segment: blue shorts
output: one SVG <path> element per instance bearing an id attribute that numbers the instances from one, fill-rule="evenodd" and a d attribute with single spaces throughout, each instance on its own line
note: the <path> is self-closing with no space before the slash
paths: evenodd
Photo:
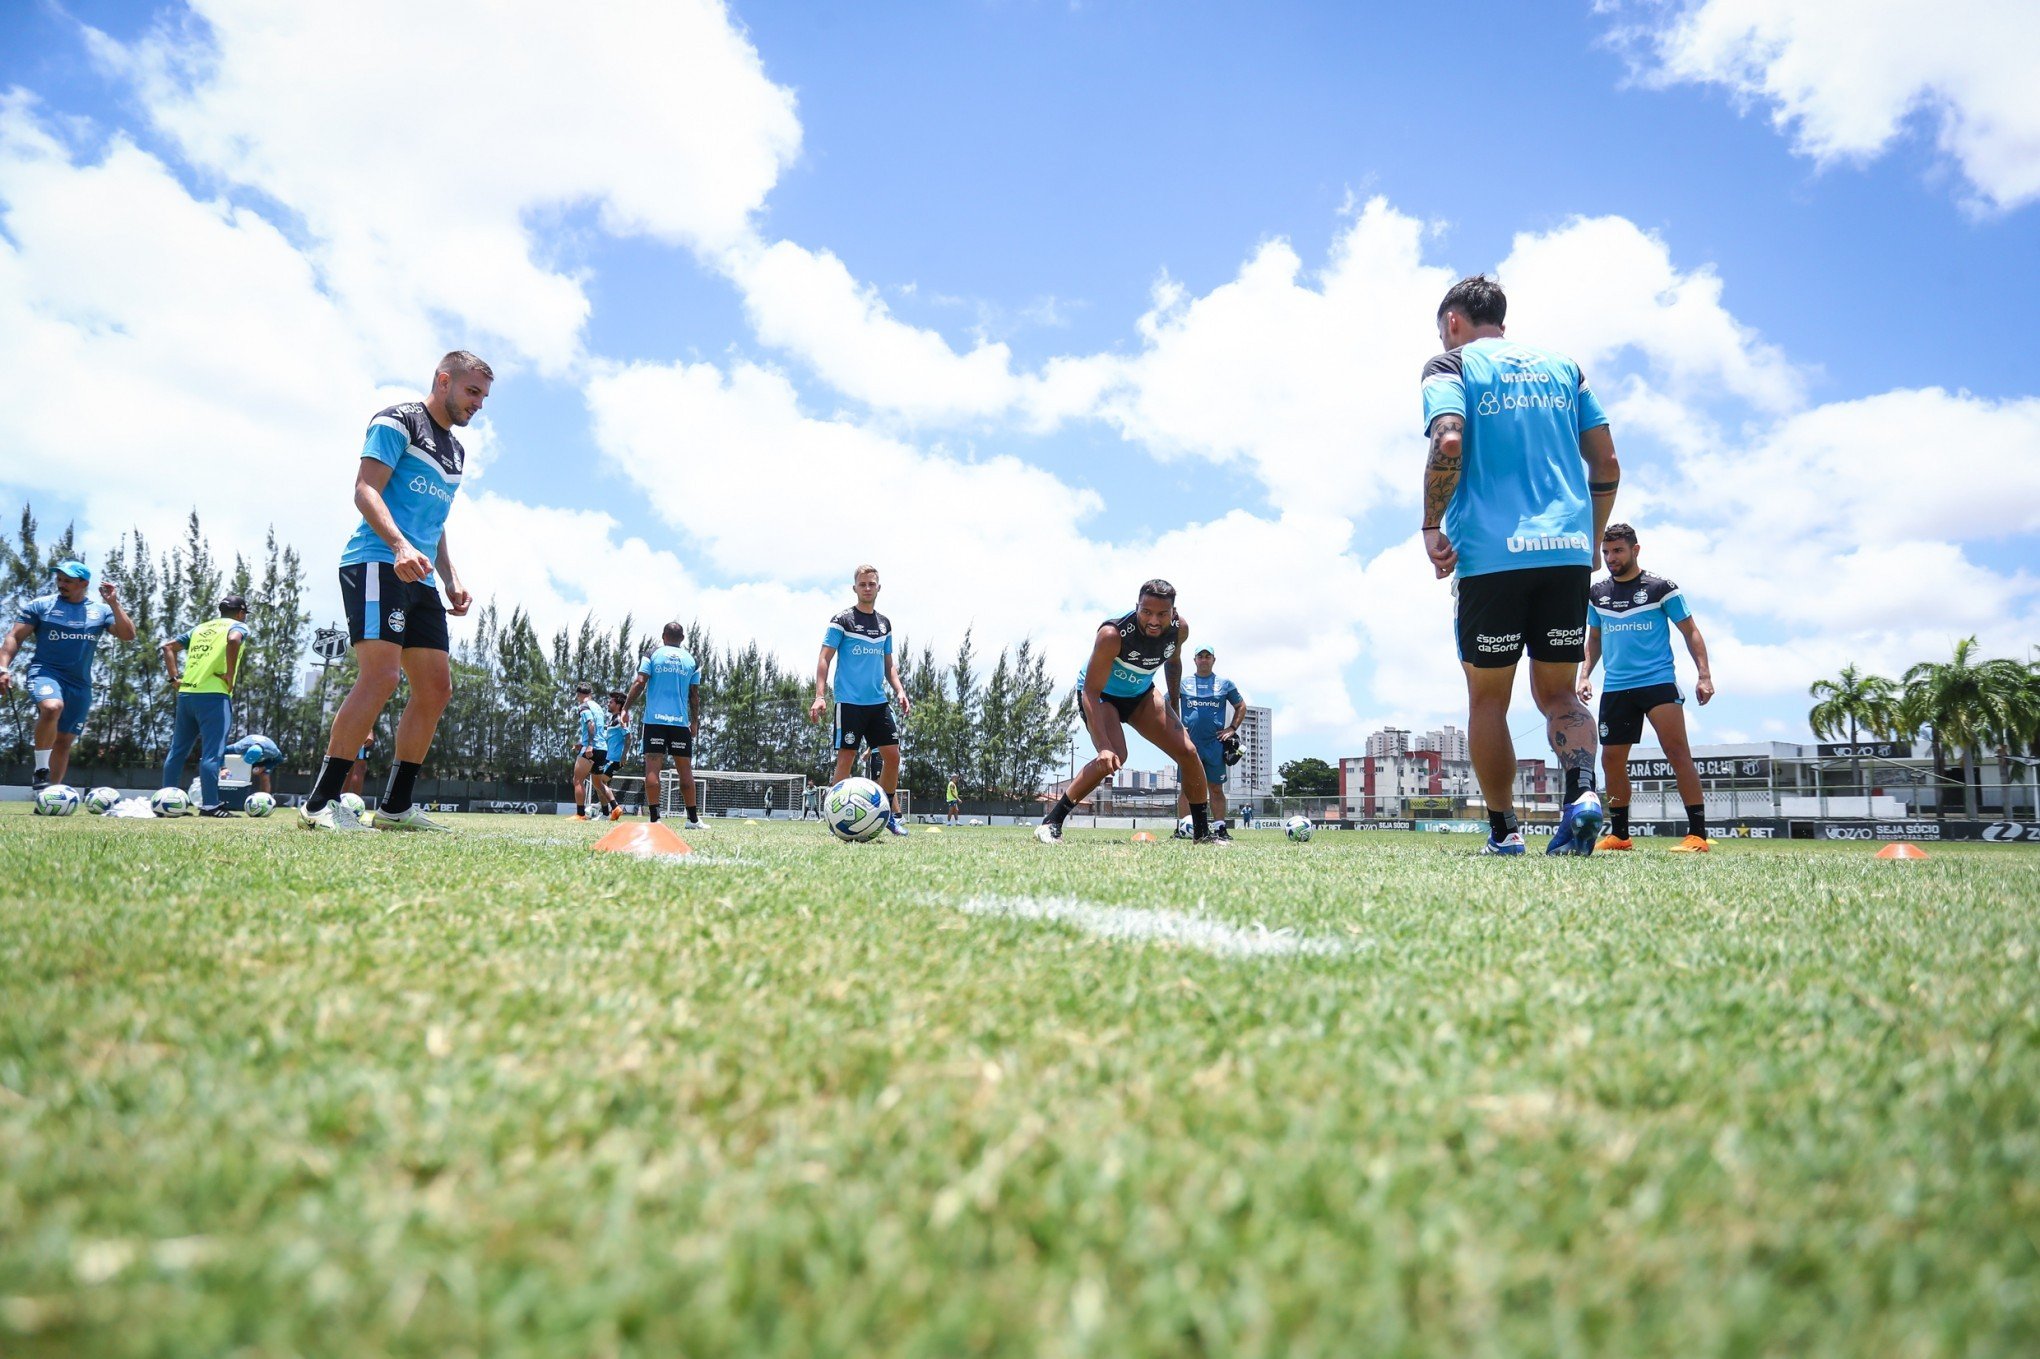
<path id="1" fill-rule="evenodd" d="M 82 731 L 93 702 L 91 684 L 73 684 L 49 675 L 32 674 L 27 679 L 28 690 L 37 705 L 57 697 L 64 705 L 58 728 L 60 733 L 74 736 Z"/>
<path id="2" fill-rule="evenodd" d="M 1200 759 L 1209 785 L 1216 788 L 1224 788 L 1229 768 L 1224 759 L 1224 743 L 1214 735 L 1209 740 L 1193 736 L 1193 745 Z"/>

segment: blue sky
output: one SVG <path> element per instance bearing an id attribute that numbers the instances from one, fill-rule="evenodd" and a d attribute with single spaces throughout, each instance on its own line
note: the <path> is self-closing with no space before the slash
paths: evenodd
<path id="1" fill-rule="evenodd" d="M 883 6 L 614 4 L 565 33 L 546 6 L 347 6 L 347 14 L 280 18 L 242 3 L 12 5 L 0 20 L 0 362 L 21 346 L 0 414 L 0 490 L 106 541 L 133 522 L 158 532 L 193 503 L 227 535 L 274 523 L 316 562 L 344 536 L 346 474 L 366 415 L 421 382 L 439 348 L 468 343 L 503 373 L 476 441 L 482 468 L 451 527 L 470 585 L 558 620 L 581 612 L 696 615 L 802 662 L 857 559 L 887 567 L 886 608 L 909 636 L 950 645 L 967 623 L 994 646 L 1030 633 L 1073 668 L 1090 624 L 1156 572 L 1184 585 L 1183 609 L 1252 698 L 1277 707 L 1278 756 L 1347 754 L 1380 721 L 1433 725 L 1460 711 L 1444 598 L 1411 541 L 1422 458 L 1415 379 L 1442 281 L 1499 267 L 1514 300 L 1511 333 L 1578 352 L 1611 403 L 1647 565 L 1682 579 L 1715 646 L 1719 699 L 1701 739 L 1803 738 L 1804 684 L 1846 659 L 1896 669 L 1973 630 L 2007 654 L 2040 640 L 2040 401 L 2016 337 L 2040 296 L 2040 121 L 2017 76 L 2040 51 L 2040 24 L 2024 7 L 1974 0 L 1864 33 L 1848 5 L 1799 5 L 1786 20 L 1734 0 L 1608 7 L 956 3 Z M 109 363 L 129 376 L 117 411 L 79 412 Z"/>

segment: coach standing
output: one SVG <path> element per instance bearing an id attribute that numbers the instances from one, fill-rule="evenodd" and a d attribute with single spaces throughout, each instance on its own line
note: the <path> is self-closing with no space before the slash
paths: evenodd
<path id="1" fill-rule="evenodd" d="M 220 803 L 219 780 L 232 713 L 231 698 L 246 637 L 247 600 L 237 593 L 220 599 L 217 616 L 161 644 L 160 650 L 167 675 L 177 692 L 173 735 L 159 787 L 177 787 L 187 760 L 196 748 L 201 792 L 200 816 L 226 819 L 234 815 Z"/>

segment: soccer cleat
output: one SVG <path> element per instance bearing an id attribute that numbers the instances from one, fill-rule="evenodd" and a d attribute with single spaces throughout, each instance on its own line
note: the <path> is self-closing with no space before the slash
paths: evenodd
<path id="1" fill-rule="evenodd" d="M 1230 844 L 1232 841 L 1227 824 L 1222 820 L 1213 823 L 1211 827 L 1211 839 Z"/>
<path id="2" fill-rule="evenodd" d="M 1547 855 L 1591 856 L 1604 819 L 1604 812 L 1597 792 L 1589 788 L 1566 807 L 1561 822 L 1547 850 Z"/>
<path id="3" fill-rule="evenodd" d="M 50 784 L 51 780 L 49 769 L 39 769 L 34 771 L 31 788 L 33 793 L 38 793 Z"/>
<path id="4" fill-rule="evenodd" d="M 451 833 L 451 828 L 430 819 L 419 806 L 415 804 L 401 812 L 378 811 L 374 816 L 374 828 L 380 830 Z"/>
<path id="5" fill-rule="evenodd" d="M 324 808 L 314 813 L 301 806 L 299 810 L 299 824 L 301 829 L 352 832 L 365 831 L 369 829 L 355 814 L 336 799 L 328 802 Z"/>
<path id="6" fill-rule="evenodd" d="M 909 834 L 908 830 L 900 821 L 897 815 L 889 813 L 887 820 L 887 829 L 890 834 L 897 836 L 904 837 Z"/>
<path id="7" fill-rule="evenodd" d="M 1037 826 L 1033 834 L 1035 839 L 1045 845 L 1059 845 L 1062 840 L 1062 827 L 1051 822 L 1043 822 Z"/>
<path id="8" fill-rule="evenodd" d="M 1677 845 L 1671 847 L 1669 852 L 1678 853 L 1701 853 L 1710 852 L 1712 847 L 1711 842 L 1702 837 L 1689 834 Z"/>
<path id="9" fill-rule="evenodd" d="M 683 828 L 690 831 L 700 832 L 706 830 L 705 823 L 701 820 L 697 818 L 684 821 Z"/>
<path id="10" fill-rule="evenodd" d="M 568 821 L 585 823 L 591 819 L 583 812 L 579 812 L 568 818 Z"/>
<path id="11" fill-rule="evenodd" d="M 1480 852 L 1483 855 L 1510 856 L 1520 856 L 1526 854 L 1526 845 L 1520 833 L 1513 831 L 1498 840 L 1491 834 Z"/>
<path id="12" fill-rule="evenodd" d="M 1192 844 L 1222 848 L 1231 847 L 1233 843 L 1229 836 L 1223 836 L 1215 832 L 1211 832 L 1202 837 L 1193 837 Z"/>
<path id="13" fill-rule="evenodd" d="M 215 819 L 238 819 L 236 813 L 222 805 L 201 809 L 197 815 L 202 818 Z"/>
<path id="14" fill-rule="evenodd" d="M 1610 833 L 1602 836 L 1595 845 L 1596 852 L 1629 851 L 1634 849 L 1633 840 Z"/>
<path id="15" fill-rule="evenodd" d="M 624 811 L 620 804 L 616 804 L 610 810 L 608 819 L 612 822 L 620 822 L 624 815 Z"/>

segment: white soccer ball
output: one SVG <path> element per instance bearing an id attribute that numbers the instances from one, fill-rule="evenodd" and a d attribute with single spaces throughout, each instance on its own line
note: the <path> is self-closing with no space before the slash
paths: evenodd
<path id="1" fill-rule="evenodd" d="M 1288 838 L 1297 842 L 1308 842 L 1312 837 L 1315 829 L 1313 823 L 1307 818 L 1299 814 L 1290 816 L 1284 823 L 1284 831 Z"/>
<path id="2" fill-rule="evenodd" d="M 365 803 L 359 795 L 351 792 L 343 792 L 337 800 L 340 805 L 358 817 L 365 812 Z"/>
<path id="3" fill-rule="evenodd" d="M 86 808 L 93 814 L 104 814 L 120 801 L 120 795 L 116 789 L 104 786 L 93 788 L 87 795 L 85 801 Z"/>
<path id="4" fill-rule="evenodd" d="M 250 793 L 244 801 L 244 811 L 248 816 L 260 818 L 270 815 L 275 807 L 275 798 L 270 794 L 259 790 Z"/>
<path id="5" fill-rule="evenodd" d="M 165 786 L 150 797 L 150 807 L 158 817 L 169 818 L 181 817 L 187 814 L 190 806 L 188 797 L 184 791 L 173 786 Z"/>
<path id="6" fill-rule="evenodd" d="M 76 812 L 81 800 L 77 791 L 67 785 L 53 783 L 38 791 L 35 797 L 35 810 L 37 814 L 49 816 L 68 816 Z"/>
<path id="7" fill-rule="evenodd" d="M 867 842 L 882 833 L 886 827 L 889 804 L 885 792 L 876 782 L 860 777 L 852 777 L 833 785 L 823 797 L 822 819 L 834 836 L 846 842 Z"/>
<path id="8" fill-rule="evenodd" d="M 1194 839 L 1194 821 L 1192 817 L 1186 815 L 1180 819 L 1173 833 L 1173 838 L 1180 839 Z"/>

